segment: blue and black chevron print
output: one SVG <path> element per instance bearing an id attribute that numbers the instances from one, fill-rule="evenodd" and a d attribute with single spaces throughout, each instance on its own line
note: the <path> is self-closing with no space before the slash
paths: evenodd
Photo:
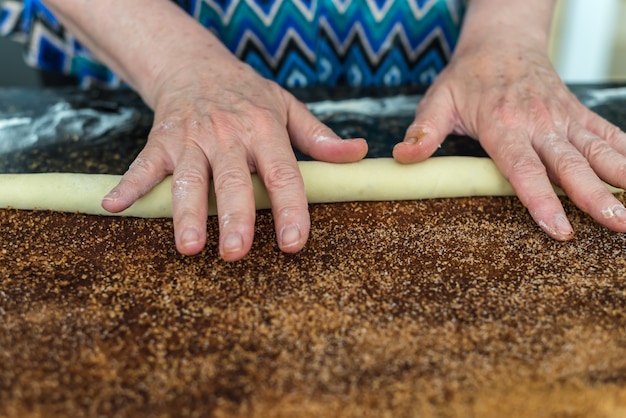
<path id="1" fill-rule="evenodd" d="M 240 58 L 265 76 L 287 86 L 336 85 L 381 85 L 428 84 L 446 64 L 457 41 L 464 10 L 464 0 L 173 0 L 184 10 L 217 35 L 224 44 Z M 116 86 L 120 83 L 120 79 L 102 65 L 66 31 L 39 0 L 14 1 L 4 0 L 0 14 L 0 34 L 20 34 L 28 40 L 26 58 L 30 65 L 75 75 L 85 81 Z"/>

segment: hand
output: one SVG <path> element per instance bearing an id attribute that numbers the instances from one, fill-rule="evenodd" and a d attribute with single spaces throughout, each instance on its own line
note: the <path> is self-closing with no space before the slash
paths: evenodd
<path id="1" fill-rule="evenodd" d="M 602 181 L 618 187 L 626 188 L 626 134 L 586 108 L 572 95 L 553 69 L 546 54 L 541 49 L 519 43 L 504 44 L 496 36 L 487 41 L 474 43 L 471 48 L 460 49 L 446 70 L 440 74 L 419 105 L 415 121 L 408 128 L 405 141 L 394 148 L 394 157 L 405 164 L 429 157 L 450 132 L 477 138 L 511 184 L 537 224 L 550 236 L 559 240 L 566 240 L 572 237 L 574 232 L 550 181 L 561 187 L 576 205 L 600 223 L 615 231 L 626 232 L 626 209 L 606 188 Z"/>
<path id="2" fill-rule="evenodd" d="M 279 248 L 286 252 L 296 252 L 304 247 L 310 228 L 308 208 L 302 180 L 291 145 L 316 159 L 333 162 L 350 162 L 364 158 L 368 145 L 361 139 L 343 141 L 309 112 L 305 105 L 274 83 L 259 76 L 248 66 L 229 55 L 215 56 L 205 59 L 198 55 L 186 61 L 174 58 L 172 62 L 177 64 L 165 72 L 154 95 L 155 120 L 147 144 L 120 182 L 103 201 L 104 208 L 112 212 L 124 210 L 158 183 L 169 173 L 173 173 L 172 200 L 176 246 L 181 253 L 189 255 L 198 253 L 205 246 L 209 182 L 212 178 L 216 194 L 220 231 L 219 250 L 223 259 L 230 261 L 243 258 L 252 246 L 255 214 L 254 199 L 250 173 L 257 172 L 267 188 L 271 201 Z"/>
<path id="3" fill-rule="evenodd" d="M 154 122 L 147 144 L 120 182 L 103 200 L 102 206 L 113 213 L 124 210 L 172 172 L 172 204 L 176 244 L 181 253 L 191 255 L 198 253 L 205 246 L 209 182 L 213 178 L 220 228 L 219 251 L 224 260 L 236 260 L 245 256 L 252 244 L 255 210 L 250 172 L 257 172 L 267 188 L 271 200 L 279 247 L 285 252 L 296 252 L 306 244 L 310 226 L 306 196 L 291 144 L 314 158 L 330 162 L 351 162 L 364 158 L 368 146 L 363 139 L 343 141 L 311 114 L 305 106 L 280 87 L 258 75 L 253 69 L 236 59 L 215 36 L 170 0 L 110 0 L 102 3 L 85 0 L 45 0 L 57 16 L 90 50 L 134 88 L 155 112 Z"/>

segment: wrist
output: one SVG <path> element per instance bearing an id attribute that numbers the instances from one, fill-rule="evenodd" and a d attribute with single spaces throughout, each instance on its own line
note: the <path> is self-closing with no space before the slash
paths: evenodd
<path id="1" fill-rule="evenodd" d="M 470 0 L 465 17 L 461 33 L 456 50 L 460 54 L 471 51 L 482 45 L 493 45 L 502 51 L 519 50 L 534 50 L 547 52 L 549 44 L 550 34 L 554 5 L 554 0 L 527 0 L 522 2 L 518 1 L 494 0 Z"/>

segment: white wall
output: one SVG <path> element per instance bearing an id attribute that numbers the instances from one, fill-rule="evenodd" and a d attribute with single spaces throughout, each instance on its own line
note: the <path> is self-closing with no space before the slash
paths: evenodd
<path id="1" fill-rule="evenodd" d="M 621 45 L 621 28 L 625 22 L 621 18 L 621 13 L 626 7 L 626 0 L 560 0 L 554 33 L 555 41 L 552 49 L 554 65 L 561 76 L 566 82 L 598 82 L 614 79 L 626 80 L 626 75 L 617 63 L 616 56 L 620 51 L 616 46 Z"/>

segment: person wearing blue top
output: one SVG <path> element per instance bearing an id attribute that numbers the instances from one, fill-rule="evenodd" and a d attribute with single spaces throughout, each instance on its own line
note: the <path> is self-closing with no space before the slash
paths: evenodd
<path id="1" fill-rule="evenodd" d="M 206 244 L 207 193 L 211 180 L 216 192 L 220 231 L 219 253 L 226 260 L 242 259 L 252 246 L 255 212 L 250 172 L 258 172 L 271 198 L 279 248 L 286 252 L 298 252 L 306 243 L 310 227 L 307 203 L 292 146 L 316 159 L 337 163 L 357 161 L 365 156 L 368 146 L 362 138 L 341 139 L 317 119 L 284 88 L 302 86 L 430 84 L 404 139 L 395 146 L 392 157 L 405 164 L 426 160 L 451 132 L 476 138 L 501 170 L 540 227 L 554 239 L 567 240 L 575 234 L 551 183 L 558 184 L 578 207 L 612 230 L 626 232 L 626 209 L 606 188 L 603 182 L 626 188 L 626 134 L 583 106 L 569 91 L 551 65 L 547 52 L 555 0 L 186 0 L 35 0 L 19 2 L 4 1 L 0 23 L 0 33 L 25 40 L 29 64 L 75 76 L 84 84 L 129 85 L 154 111 L 154 123 L 146 145 L 119 183 L 103 200 L 104 209 L 120 212 L 172 173 L 172 200 L 176 245 L 181 254 L 197 254 Z"/>

